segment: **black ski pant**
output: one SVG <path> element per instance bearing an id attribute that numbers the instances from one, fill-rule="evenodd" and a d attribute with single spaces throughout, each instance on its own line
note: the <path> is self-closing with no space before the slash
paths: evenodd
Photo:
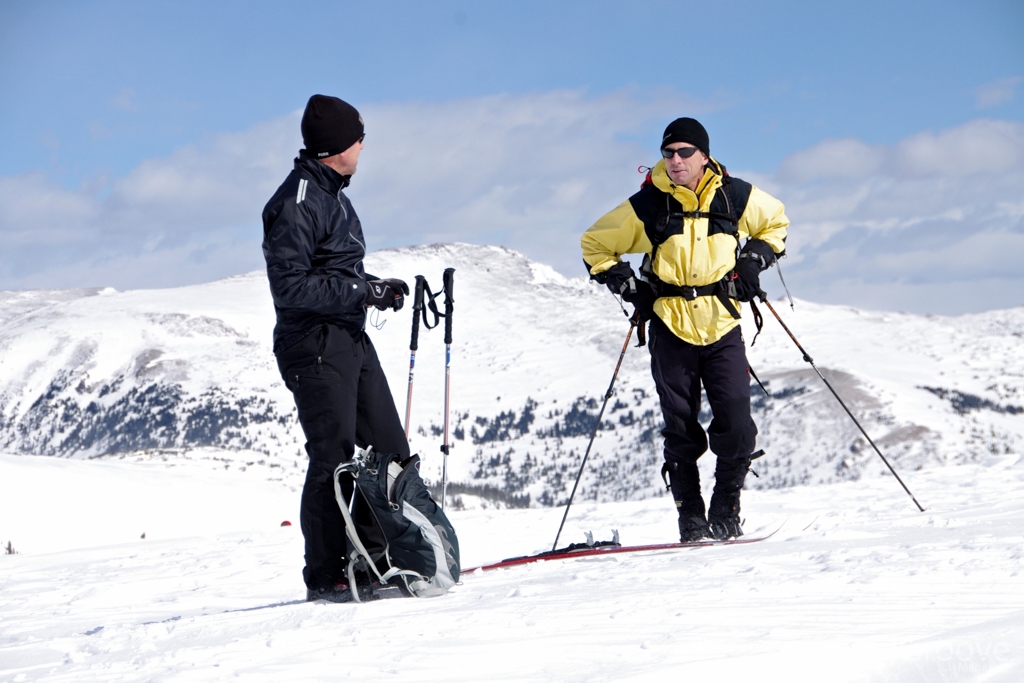
<path id="1" fill-rule="evenodd" d="M 300 521 L 305 543 L 305 567 L 302 573 L 307 587 L 314 589 L 329 587 L 343 580 L 345 567 L 346 539 L 343 519 L 335 497 L 333 474 L 339 463 L 351 459 L 357 446 L 408 457 L 409 448 L 393 398 L 373 345 L 366 333 L 324 324 L 295 344 L 277 354 L 278 366 L 286 385 L 293 395 L 306 441 L 305 448 L 309 458 L 307 473 L 301 499 Z M 345 495 L 351 498 L 351 480 L 345 477 Z"/>
<path id="2" fill-rule="evenodd" d="M 664 454 L 671 487 L 680 515 L 704 515 L 705 509 L 701 495 L 697 461 L 709 447 L 716 455 L 716 483 L 710 512 L 736 506 L 754 447 L 757 431 L 750 412 L 749 371 L 741 331 L 738 326 L 710 345 L 696 346 L 681 340 L 655 315 L 650 324 L 650 348 L 652 373 L 660 399 L 665 425 L 662 433 L 665 439 Z M 707 395 L 713 417 L 706 434 L 698 421 L 702 384 Z"/>

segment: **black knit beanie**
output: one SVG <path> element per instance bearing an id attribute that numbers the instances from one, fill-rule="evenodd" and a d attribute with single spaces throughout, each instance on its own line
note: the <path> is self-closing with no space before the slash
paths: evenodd
<path id="1" fill-rule="evenodd" d="M 317 94 L 311 97 L 306 106 L 301 123 L 301 130 L 305 147 L 303 154 L 318 159 L 322 159 L 345 151 L 364 135 L 363 121 L 357 110 L 349 104 L 339 98 Z"/>
<path id="2" fill-rule="evenodd" d="M 700 122 L 694 119 L 685 117 L 677 119 L 668 125 L 664 133 L 661 145 L 662 149 L 673 143 L 687 143 L 693 145 L 710 158 L 708 133 Z"/>

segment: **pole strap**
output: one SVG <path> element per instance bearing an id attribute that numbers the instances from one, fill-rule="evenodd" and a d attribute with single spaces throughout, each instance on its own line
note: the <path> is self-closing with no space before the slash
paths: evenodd
<path id="1" fill-rule="evenodd" d="M 423 282 L 425 293 L 424 305 L 420 308 L 423 324 L 428 330 L 437 327 L 444 316 L 438 309 L 436 300 L 444 291 L 434 294 L 429 285 L 424 278 Z M 428 311 L 433 318 L 433 323 L 428 318 Z"/>
<path id="2" fill-rule="evenodd" d="M 637 348 L 646 346 L 647 340 L 647 320 L 638 320 L 637 329 L 637 341 L 638 339 Z"/>
<path id="3" fill-rule="evenodd" d="M 751 342 L 751 348 L 756 342 L 756 340 L 763 328 L 763 317 L 755 302 L 755 299 L 751 299 L 750 304 L 752 314 L 755 322 L 756 332 Z"/>

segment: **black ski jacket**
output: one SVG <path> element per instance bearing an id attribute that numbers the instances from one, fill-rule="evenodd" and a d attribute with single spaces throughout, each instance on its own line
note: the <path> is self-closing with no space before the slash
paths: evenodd
<path id="1" fill-rule="evenodd" d="M 300 155 L 295 161 L 293 170 L 266 205 L 262 215 L 264 231 L 263 250 L 277 321 L 274 331 L 274 353 L 288 348 L 324 322 L 360 331 L 364 328 L 366 316 L 367 280 L 363 265 L 365 243 L 360 222 L 349 200 L 342 190 L 349 184 L 350 176 L 343 176 L 316 160 Z"/>

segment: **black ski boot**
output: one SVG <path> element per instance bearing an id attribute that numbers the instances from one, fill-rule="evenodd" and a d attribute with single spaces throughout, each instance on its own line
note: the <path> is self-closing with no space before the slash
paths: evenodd
<path id="1" fill-rule="evenodd" d="M 719 458 L 716 464 L 716 482 L 708 513 L 708 526 L 711 538 L 722 540 L 743 536 L 740 517 L 740 495 L 744 480 L 750 465 L 750 458 L 734 460 Z"/>
<path id="2" fill-rule="evenodd" d="M 307 601 L 317 601 L 321 600 L 330 602 L 343 603 L 356 601 L 352 588 L 350 578 L 354 577 L 359 600 L 364 602 L 377 599 L 377 590 L 379 585 L 370 575 L 365 561 L 361 558 L 354 563 L 352 574 L 345 577 L 325 587 L 313 588 L 307 588 Z"/>
<path id="3" fill-rule="evenodd" d="M 705 515 L 705 506 L 700 492 L 699 473 L 695 462 L 683 462 L 672 460 L 665 463 L 662 469 L 663 479 L 667 479 L 667 487 L 672 493 L 679 517 L 680 542 L 686 543 L 701 540 L 709 536 L 708 524 Z"/>
<path id="4" fill-rule="evenodd" d="M 680 533 L 680 542 L 685 543 L 699 541 L 708 538 L 710 535 L 708 523 L 703 513 L 697 514 L 686 515 L 681 512 L 678 522 Z"/>
<path id="5" fill-rule="evenodd" d="M 352 592 L 347 582 L 342 582 L 328 587 L 314 588 L 307 588 L 306 602 L 319 601 L 324 601 L 338 603 L 344 603 L 353 601 Z"/>
<path id="6" fill-rule="evenodd" d="M 739 506 L 738 493 L 734 504 L 716 509 L 714 497 L 708 516 L 708 528 L 710 536 L 717 540 L 724 540 L 739 537 L 743 535 L 739 513 Z"/>

